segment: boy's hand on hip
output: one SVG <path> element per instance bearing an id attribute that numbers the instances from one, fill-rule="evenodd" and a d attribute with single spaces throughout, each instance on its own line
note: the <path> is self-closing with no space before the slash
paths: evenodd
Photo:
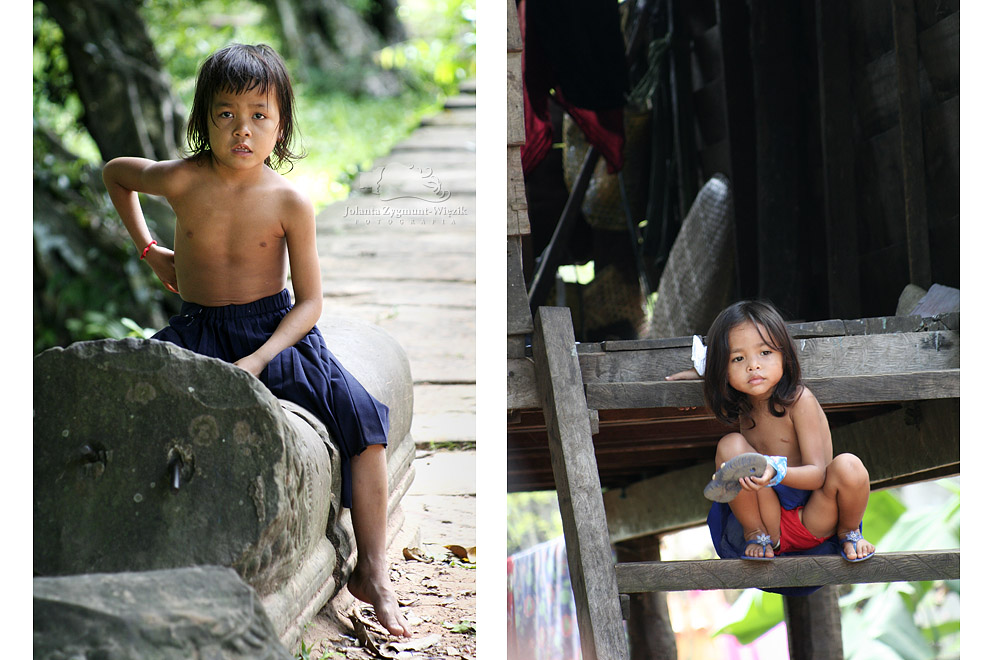
<path id="1" fill-rule="evenodd" d="M 166 288 L 174 293 L 178 293 L 174 261 L 174 251 L 164 248 L 157 245 L 153 245 L 146 255 L 145 259 Z"/>

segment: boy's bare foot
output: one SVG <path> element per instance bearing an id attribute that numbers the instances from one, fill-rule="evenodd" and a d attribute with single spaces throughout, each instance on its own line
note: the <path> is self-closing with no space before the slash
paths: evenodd
<path id="1" fill-rule="evenodd" d="M 772 540 L 770 536 L 761 530 L 756 530 L 745 535 L 747 539 L 744 554 L 744 558 L 759 559 L 770 559 L 774 557 L 774 549 Z"/>
<path id="2" fill-rule="evenodd" d="M 844 533 L 837 534 L 841 540 L 844 557 L 849 561 L 861 561 L 870 557 L 875 553 L 876 547 L 864 538 L 857 528 Z"/>
<path id="3" fill-rule="evenodd" d="M 404 637 L 411 637 L 411 631 L 399 607 L 397 599 L 387 575 L 379 576 L 377 580 L 373 575 L 366 575 L 358 565 L 351 576 L 347 585 L 348 590 L 355 598 L 372 605 L 379 623 L 393 635 Z"/>

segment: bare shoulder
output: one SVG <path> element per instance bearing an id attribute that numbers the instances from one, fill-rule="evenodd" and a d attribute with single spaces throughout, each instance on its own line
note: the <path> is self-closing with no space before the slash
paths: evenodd
<path id="1" fill-rule="evenodd" d="M 279 181 L 275 182 L 273 186 L 274 197 L 277 201 L 280 216 L 286 229 L 302 226 L 312 226 L 315 220 L 315 213 L 313 204 L 308 195 L 290 182 L 279 176 Z"/>
<path id="2" fill-rule="evenodd" d="M 807 387 L 802 385 L 801 390 L 795 402 L 790 406 L 790 410 L 792 417 L 817 416 L 823 412 L 820 404 L 814 394 Z"/>

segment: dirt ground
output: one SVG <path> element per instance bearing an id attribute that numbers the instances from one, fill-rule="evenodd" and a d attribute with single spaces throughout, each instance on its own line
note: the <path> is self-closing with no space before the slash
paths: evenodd
<path id="1" fill-rule="evenodd" d="M 391 658 L 434 660 L 475 660 L 476 654 L 475 472 L 473 449 L 449 451 L 418 451 L 414 466 L 417 478 L 402 501 L 407 520 L 390 547 L 391 575 L 400 603 L 413 632 L 410 639 L 390 638 L 376 623 L 370 607 L 346 596 L 335 598 L 305 630 L 301 648 L 290 649 L 297 657 L 309 660 Z"/>

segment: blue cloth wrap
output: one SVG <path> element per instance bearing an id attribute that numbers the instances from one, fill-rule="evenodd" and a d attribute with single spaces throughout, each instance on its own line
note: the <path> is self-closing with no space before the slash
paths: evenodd
<path id="1" fill-rule="evenodd" d="M 386 445 L 389 425 L 387 407 L 372 396 L 340 363 L 329 351 L 318 328 L 314 328 L 296 344 L 280 352 L 260 374 L 260 380 L 278 398 L 293 402 L 312 413 L 325 424 L 342 457 L 342 506 L 352 507 L 352 484 L 350 459 L 372 444 Z M 184 301 L 178 315 L 170 318 L 168 326 L 154 335 L 153 339 L 167 341 L 200 354 L 232 363 L 254 352 L 271 336 L 292 305 L 288 289 L 247 304 L 208 307 Z"/>
<path id="2" fill-rule="evenodd" d="M 737 559 L 745 554 L 745 543 L 744 530 L 733 514 L 728 504 L 714 502 L 710 510 L 707 522 L 715 549 L 719 557 Z M 781 484 L 772 487 L 779 499 L 782 509 L 791 510 L 805 505 L 811 496 L 811 491 L 797 489 Z M 813 555 L 822 555 L 837 554 L 840 550 L 840 542 L 835 535 L 816 547 L 801 552 L 783 553 L 778 556 Z M 821 588 L 819 585 L 814 587 L 789 587 L 764 589 L 764 591 L 789 596 L 798 596 L 807 595 Z"/>

